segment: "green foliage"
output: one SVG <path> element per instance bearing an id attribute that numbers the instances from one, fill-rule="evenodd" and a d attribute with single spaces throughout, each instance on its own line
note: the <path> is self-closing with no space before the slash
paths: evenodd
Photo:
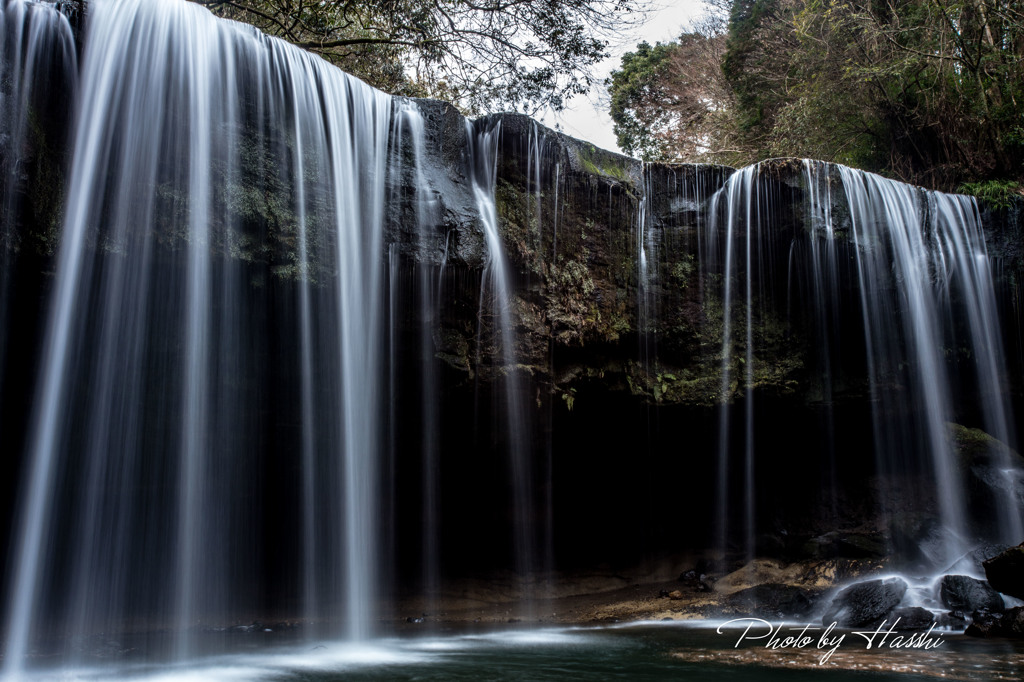
<path id="1" fill-rule="evenodd" d="M 653 47 L 645 41 L 637 45 L 637 50 L 623 55 L 621 69 L 613 72 L 608 82 L 608 87 L 611 97 L 610 112 L 619 147 L 626 153 L 648 160 L 658 160 L 663 154 L 654 132 L 661 120 L 667 116 L 667 108 L 663 106 L 649 107 L 644 103 L 652 101 L 662 104 L 665 96 L 661 89 L 669 77 L 670 55 L 678 46 L 674 44 L 657 43 Z"/>
<path id="2" fill-rule="evenodd" d="M 738 122 L 742 130 L 750 130 L 763 121 L 765 116 L 765 107 L 770 105 L 769 97 L 771 93 L 763 87 L 766 74 L 776 67 L 776 61 L 780 55 L 764 49 L 765 35 L 764 27 L 772 25 L 781 4 L 780 0 L 734 0 L 730 13 L 728 36 L 721 66 L 723 74 L 734 91 L 741 116 Z"/>
<path id="3" fill-rule="evenodd" d="M 1009 208 L 1015 199 L 1022 197 L 1024 189 L 1020 183 L 1010 180 L 989 180 L 991 181 L 969 182 L 963 183 L 957 188 L 957 192 L 972 195 L 996 208 Z"/>
<path id="4" fill-rule="evenodd" d="M 704 50 L 717 69 L 704 68 L 704 79 L 694 79 L 689 59 L 680 59 L 694 44 L 690 33 L 670 44 L 642 45 L 623 59 L 622 67 L 609 82 L 613 115 L 622 148 L 651 159 L 719 161 L 736 164 L 754 162 L 770 156 L 803 156 L 844 163 L 947 191 L 965 183 L 1024 181 L 1024 14 L 1019 3 L 1000 0 L 900 0 L 884 3 L 862 0 L 707 0 L 726 27 L 722 51 Z M 969 190 L 1005 202 L 1009 186 L 988 184 Z M 694 102 L 712 102 L 708 117 L 695 116 Z M 687 85 L 694 82 L 710 83 L 711 95 Z M 713 44 L 715 31 L 702 30 L 706 44 Z"/>
<path id="5" fill-rule="evenodd" d="M 649 161 L 687 161 L 730 162 L 734 160 L 725 142 L 728 138 L 731 93 L 726 89 L 720 66 L 725 43 L 724 22 L 708 20 L 683 35 L 676 42 L 638 45 L 637 50 L 624 56 L 619 70 L 614 71 L 606 83 L 610 96 L 610 112 L 619 146 L 623 151 Z"/>
<path id="6" fill-rule="evenodd" d="M 907 180 L 947 190 L 966 180 L 1021 177 L 1024 167 L 1016 133 L 1024 117 L 1020 50 L 1024 42 L 1024 15 L 1005 3 L 988 0 L 917 0 L 883 4 L 853 0 L 742 0 L 734 4 L 729 49 L 722 65 L 737 92 L 738 114 L 750 145 L 774 155 L 801 155 L 854 164 Z"/>

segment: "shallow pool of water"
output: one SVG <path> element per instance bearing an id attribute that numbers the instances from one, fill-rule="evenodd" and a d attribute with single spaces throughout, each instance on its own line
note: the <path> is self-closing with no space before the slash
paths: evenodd
<path id="1" fill-rule="evenodd" d="M 786 636 L 799 636 L 799 626 L 776 633 L 775 647 L 766 646 L 773 637 L 754 627 L 745 641 L 739 641 L 743 629 L 719 629 L 717 623 L 675 623 L 634 624 L 587 628 L 518 629 L 428 633 L 377 640 L 361 644 L 261 642 L 258 638 L 234 641 L 232 653 L 208 656 L 187 665 L 139 661 L 71 668 L 38 669 L 27 677 L 33 680 L 92 681 L 116 679 L 155 682 L 279 681 L 392 680 L 663 680 L 686 679 L 738 682 L 749 680 L 930 680 L 934 679 L 1017 680 L 1024 678 L 1024 643 L 1001 640 L 979 640 L 949 633 L 932 635 L 933 648 L 892 648 L 875 637 L 869 650 L 867 637 L 849 632 L 827 660 L 821 661 L 829 646 L 820 647 L 820 630 L 801 647 L 794 643 L 784 646 Z"/>

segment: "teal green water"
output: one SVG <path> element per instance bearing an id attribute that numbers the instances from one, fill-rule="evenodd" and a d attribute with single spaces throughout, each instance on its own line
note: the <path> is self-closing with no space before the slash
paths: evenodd
<path id="1" fill-rule="evenodd" d="M 396 637 L 363 644 L 271 644 L 275 638 L 238 638 L 231 643 L 232 653 L 208 657 L 187 666 L 146 663 L 41 671 L 31 677 L 41 680 L 145 680 L 152 682 L 280 681 L 284 682 L 486 680 L 686 680 L 743 682 L 747 681 L 820 680 L 842 681 L 963 679 L 978 680 L 1024 680 L 1024 643 L 1001 640 L 978 640 L 943 632 L 940 646 L 929 650 L 877 648 L 866 650 L 864 640 L 850 635 L 825 665 L 818 665 L 822 653 L 813 643 L 805 648 L 769 649 L 760 641 L 737 644 L 738 630 L 717 633 L 713 627 L 661 623 L 598 628 L 486 631 Z"/>

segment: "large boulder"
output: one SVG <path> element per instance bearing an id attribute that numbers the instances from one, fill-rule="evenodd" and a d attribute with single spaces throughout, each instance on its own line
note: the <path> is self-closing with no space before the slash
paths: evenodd
<path id="1" fill-rule="evenodd" d="M 1020 546 L 1011 548 L 992 558 L 983 562 L 983 566 L 989 583 L 994 589 L 1000 592 L 1024 600 L 1024 542 Z"/>
<path id="2" fill-rule="evenodd" d="M 727 601 L 731 607 L 745 614 L 779 617 L 805 617 L 812 611 L 814 604 L 814 596 L 812 592 L 796 586 L 772 583 L 768 583 L 741 590 L 730 595 Z"/>
<path id="3" fill-rule="evenodd" d="M 889 623 L 899 631 L 914 631 L 927 630 L 932 626 L 937 624 L 935 614 L 924 608 L 917 606 L 911 607 L 903 607 L 894 609 L 889 615 L 888 619 Z"/>
<path id="4" fill-rule="evenodd" d="M 842 627 L 861 627 L 877 625 L 887 618 L 892 611 L 899 605 L 908 588 L 907 583 L 898 577 L 860 582 L 841 590 L 832 601 L 822 620 L 823 626 L 835 622 Z"/>
<path id="5" fill-rule="evenodd" d="M 977 611 L 1002 612 L 1005 608 L 1002 596 L 986 582 L 962 575 L 946 575 L 941 580 L 939 593 L 942 603 L 952 611 L 970 612 Z"/>

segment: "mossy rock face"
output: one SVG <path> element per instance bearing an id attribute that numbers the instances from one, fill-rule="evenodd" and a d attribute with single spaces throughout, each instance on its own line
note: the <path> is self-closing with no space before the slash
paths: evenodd
<path id="1" fill-rule="evenodd" d="M 636 160 L 599 149 L 587 142 L 574 148 L 574 159 L 578 167 L 584 172 L 596 176 L 600 176 L 612 181 L 631 183 L 635 181 L 636 165 Z"/>
<path id="2" fill-rule="evenodd" d="M 514 366 L 526 368 L 542 388 L 557 396 L 577 387 L 558 362 L 586 368 L 573 377 L 607 376 L 611 384 L 650 404 L 704 407 L 733 402 L 749 391 L 825 400 L 815 378 L 811 336 L 771 304 L 770 296 L 756 293 L 749 302 L 735 298 L 725 310 L 725 276 L 707 263 L 706 244 L 715 217 L 714 195 L 735 171 L 722 166 L 643 163 L 553 131 L 521 114 L 487 116 L 470 124 L 450 103 L 416 100 L 425 135 L 417 174 L 410 140 L 391 139 L 383 232 L 384 251 L 411 269 L 425 268 L 440 281 L 443 272 L 459 272 L 458 291 L 445 287 L 440 314 L 446 330 L 433 340 L 436 356 L 466 376 L 498 376 L 494 319 L 479 320 L 482 276 L 489 257 L 472 183 L 469 135 L 500 124 L 495 202 L 513 287 Z M 297 208 L 295 180 L 289 172 L 299 151 L 287 131 L 272 140 L 254 117 L 223 133 L 239 138 L 236 166 L 215 168 L 209 246 L 221 258 L 258 266 L 254 287 L 276 279 L 326 286 L 337 276 L 329 255 L 336 251 L 330 199 L 316 173 L 318 149 L 302 149 L 306 206 Z M 31 130 L 36 163 L 29 202 L 34 218 L 7 237 L 4 248 L 52 254 L 58 241 L 66 145 L 51 121 L 41 121 Z M 756 178 L 779 195 L 776 220 L 785 225 L 782 240 L 815 227 L 806 215 L 807 196 L 828 196 L 836 236 L 844 240 L 849 233 L 841 180 L 835 166 L 821 166 L 816 176 L 822 187 L 809 188 L 801 159 L 776 159 L 759 164 Z M 165 181 L 156 187 L 156 224 L 148 227 L 157 242 L 171 251 L 188 245 L 189 198 Z M 752 353 L 747 353 L 744 334 L 736 333 L 752 309 Z M 123 245 L 100 241 L 96 246 L 112 254 L 127 252 Z M 301 229 L 312 248 L 304 261 L 299 255 Z M 426 225 L 419 206 L 430 203 Z M 405 101 L 395 98 L 395 116 Z M 734 334 L 723 344 L 729 325 Z"/>
<path id="3" fill-rule="evenodd" d="M 734 301 L 727 312 L 722 305 L 723 276 L 704 270 L 698 248 L 711 219 L 712 197 L 734 171 L 720 166 L 644 164 L 603 151 L 548 129 L 521 115 L 503 115 L 480 120 L 474 125 L 488 129 L 500 123 L 496 207 L 507 257 L 515 274 L 518 345 L 517 364 L 532 367 L 536 378 L 551 383 L 552 392 L 567 391 L 575 385 L 552 379 L 558 372 L 549 359 L 563 348 L 591 364 L 585 373 L 620 377 L 616 382 L 645 403 L 707 406 L 733 401 L 750 390 L 786 395 L 799 391 L 807 369 L 802 337 L 770 307 L 759 303 L 751 335 L 755 349 L 750 357 L 739 334 L 725 347 L 722 342 L 727 319 L 734 329 L 747 317 L 746 301 Z M 793 161 L 784 167 L 765 166 L 765 175 L 795 173 L 797 187 L 803 176 L 801 162 Z M 788 206 L 789 219 L 795 220 L 802 206 Z M 494 335 L 485 322 L 483 338 Z M 636 349 L 657 348 L 652 355 Z"/>
<path id="4" fill-rule="evenodd" d="M 532 311 L 515 322 L 521 333 L 548 339 L 557 357 L 559 348 L 572 349 L 575 357 L 591 359 L 588 376 L 598 373 L 620 376 L 631 393 L 647 403 L 705 406 L 732 401 L 750 389 L 787 394 L 795 391 L 804 362 L 801 346 L 787 325 L 769 309 L 759 314 L 751 335 L 757 348 L 748 373 L 747 355 L 738 340 L 724 348 L 722 341 L 726 317 L 745 320 L 745 302 L 736 302 L 725 312 L 721 303 L 722 277 L 703 271 L 698 250 L 702 232 L 708 229 L 711 198 L 733 170 L 714 166 L 643 164 L 599 150 L 538 125 L 523 116 L 502 115 L 495 200 L 506 253 L 519 278 L 520 310 Z M 532 366 L 548 381 L 556 371 L 545 357 L 531 355 L 519 358 L 520 363 Z M 636 347 L 657 346 L 657 353 L 644 360 Z M 550 352 L 544 344 L 521 343 L 520 347 Z M 573 386 L 562 382 L 551 390 L 564 391 Z M 615 356 L 615 370 L 607 364 Z M 482 125 L 494 126 L 493 118 Z"/>
<path id="5" fill-rule="evenodd" d="M 535 367 L 540 374 L 550 377 L 549 347 L 581 348 L 614 346 L 635 329 L 636 283 L 634 225 L 638 204 L 626 169 L 615 177 L 590 174 L 579 164 L 579 142 L 516 115 L 502 115 L 500 121 L 501 129 L 495 197 L 502 238 L 517 282 L 517 327 L 525 336 L 543 340 L 542 344 L 526 338 L 519 345 L 527 354 L 519 358 L 521 364 Z M 638 162 L 608 154 L 618 160 L 621 169 Z M 497 122 L 487 118 L 482 125 L 493 125 Z"/>
<path id="6" fill-rule="evenodd" d="M 1017 196 L 1011 199 L 1007 205 L 994 205 L 979 199 L 979 207 L 986 240 L 987 251 L 991 257 L 997 258 L 1007 265 L 999 272 L 995 273 L 997 277 L 1012 278 L 1019 281 L 1020 274 L 1024 269 L 1024 197 Z"/>
<path id="7" fill-rule="evenodd" d="M 994 458 L 1006 457 L 1013 461 L 1024 464 L 1024 460 L 1004 443 L 982 430 L 952 423 L 947 425 L 952 443 L 959 454 L 959 462 L 961 467 L 968 467 L 980 462 L 988 462 Z"/>

